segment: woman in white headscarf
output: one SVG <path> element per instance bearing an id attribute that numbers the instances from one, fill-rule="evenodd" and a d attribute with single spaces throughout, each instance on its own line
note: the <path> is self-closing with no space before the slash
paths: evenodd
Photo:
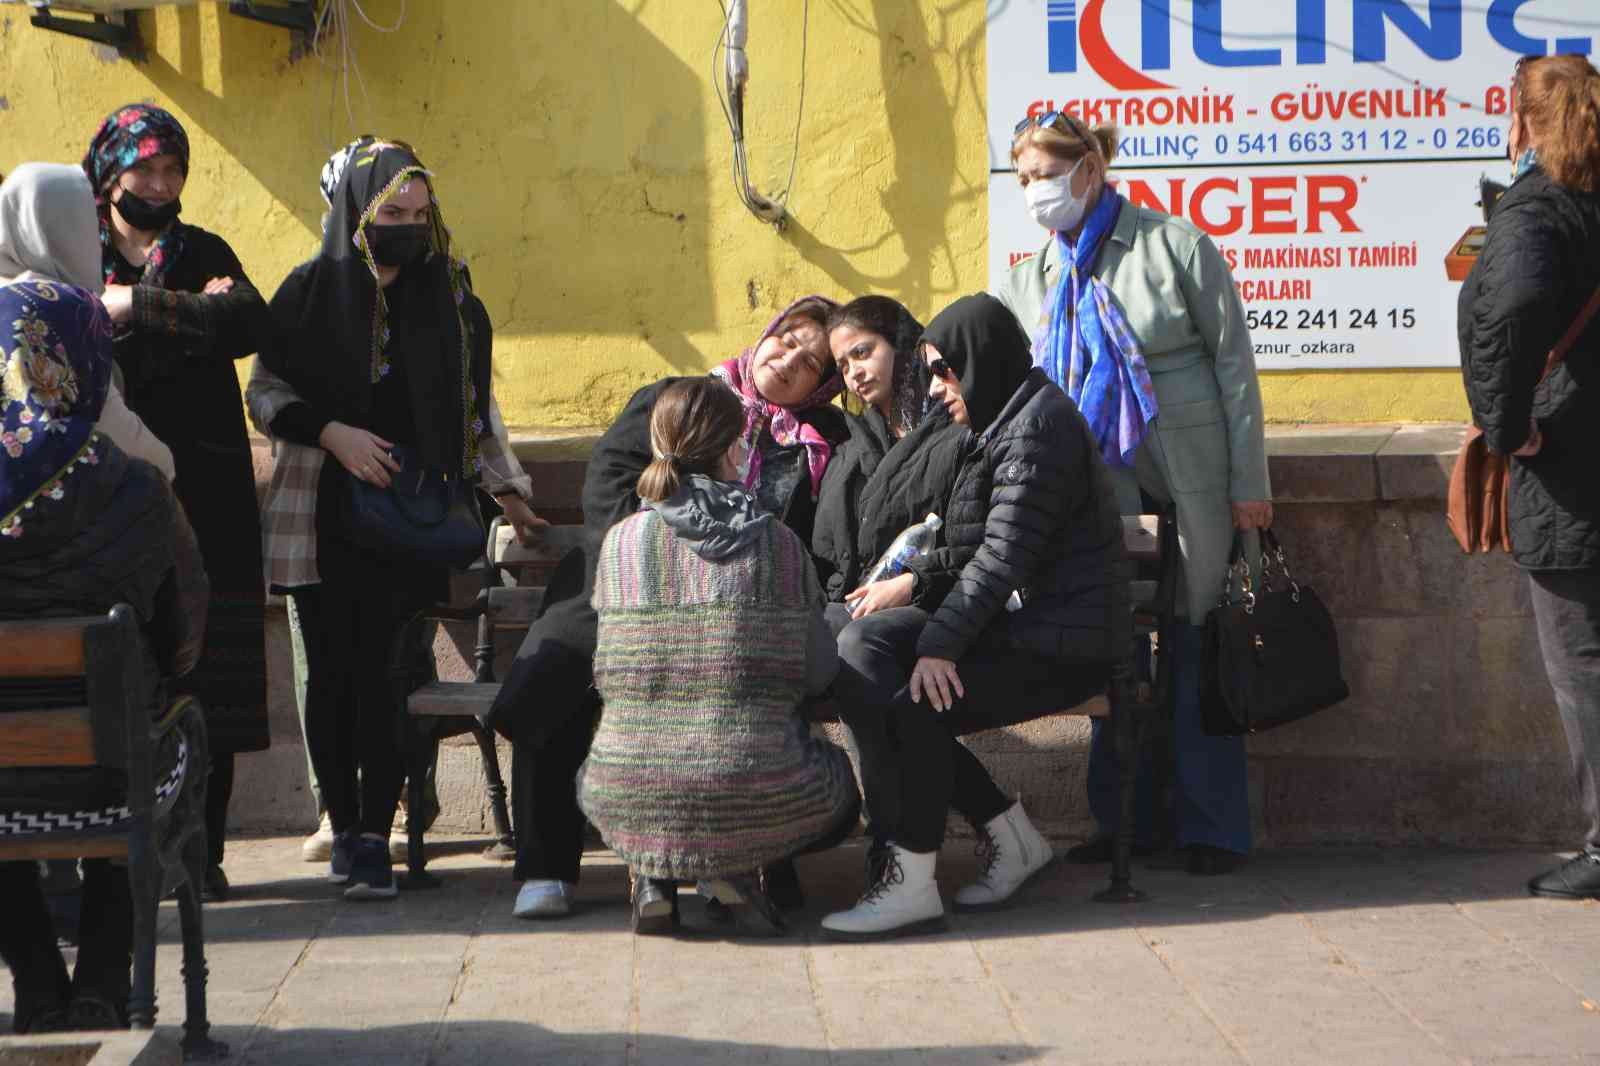
<path id="1" fill-rule="evenodd" d="M 80 166 L 25 162 L 0 182 L 0 284 L 31 280 L 64 282 L 99 295 L 103 290 L 99 228 L 91 187 Z M 97 429 L 131 456 L 152 462 L 170 481 L 176 472 L 171 452 L 126 405 L 116 381 L 112 382 Z"/>

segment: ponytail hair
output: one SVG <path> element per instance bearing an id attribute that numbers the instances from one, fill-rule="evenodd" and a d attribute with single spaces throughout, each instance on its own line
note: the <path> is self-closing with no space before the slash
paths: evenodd
<path id="1" fill-rule="evenodd" d="M 739 397 L 721 380 L 708 376 L 679 380 L 662 391 L 653 406 L 650 423 L 652 459 L 638 480 L 637 494 L 643 502 L 660 502 L 676 494 L 689 474 L 715 476 L 719 462 L 744 428 L 744 409 Z"/>
<path id="2" fill-rule="evenodd" d="M 1567 54 L 1519 60 L 1514 81 L 1515 111 L 1523 118 L 1536 139 L 1540 168 L 1555 182 L 1570 189 L 1592 194 L 1600 191 L 1600 73 L 1584 56 Z"/>

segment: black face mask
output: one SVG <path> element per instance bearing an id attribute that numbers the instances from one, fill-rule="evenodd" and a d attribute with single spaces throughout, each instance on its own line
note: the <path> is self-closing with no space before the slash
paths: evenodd
<path id="1" fill-rule="evenodd" d="M 135 229 L 147 232 L 155 232 L 163 229 L 178 217 L 181 211 L 181 201 L 176 198 L 164 204 L 155 205 L 123 188 L 119 199 L 113 202 L 113 206 L 125 221 Z"/>
<path id="2" fill-rule="evenodd" d="M 378 265 L 388 267 L 402 267 L 422 258 L 431 246 L 433 227 L 427 223 L 393 225 L 368 225 L 367 230 L 368 245 L 374 260 Z"/>

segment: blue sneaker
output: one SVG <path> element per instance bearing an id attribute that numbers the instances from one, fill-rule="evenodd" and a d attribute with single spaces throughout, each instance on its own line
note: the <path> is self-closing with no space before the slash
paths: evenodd
<path id="1" fill-rule="evenodd" d="M 328 880 L 335 884 L 344 884 L 349 881 L 355 852 L 359 839 L 359 833 L 353 828 L 340 833 L 334 834 L 331 847 Z"/>
<path id="2" fill-rule="evenodd" d="M 364 837 L 357 838 L 349 876 L 349 883 L 344 893 L 345 899 L 353 901 L 369 901 L 393 899 L 399 892 L 394 878 L 388 840 Z"/>

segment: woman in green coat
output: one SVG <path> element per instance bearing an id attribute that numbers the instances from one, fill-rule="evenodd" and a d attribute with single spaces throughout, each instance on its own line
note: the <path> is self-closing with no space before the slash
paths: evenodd
<path id="1" fill-rule="evenodd" d="M 1211 240 L 1187 221 L 1134 205 L 1107 183 L 1107 170 L 1117 150 L 1117 132 L 1108 126 L 1091 129 L 1075 116 L 1050 111 L 1017 125 L 1011 155 L 1033 218 L 1050 233 L 1041 253 L 1014 266 L 996 292 L 1033 339 L 1034 361 L 1073 398 L 1088 421 L 1112 472 L 1123 514 L 1141 512 L 1141 493 L 1175 505 L 1182 556 L 1187 626 L 1181 626 L 1174 657 L 1177 843 L 1187 849 L 1191 873 L 1220 873 L 1233 869 L 1252 845 L 1243 741 L 1203 735 L 1199 713 L 1200 628 L 1222 585 L 1234 534 L 1271 525 L 1272 511 L 1264 446 L 1262 405 L 1251 341 L 1230 269 Z M 1109 861 L 1117 819 L 1115 754 L 1108 733 L 1096 729 L 1089 772 L 1090 804 L 1101 834 L 1067 854 L 1076 861 Z M 1143 802 L 1136 839 L 1148 845 L 1156 835 Z"/>

